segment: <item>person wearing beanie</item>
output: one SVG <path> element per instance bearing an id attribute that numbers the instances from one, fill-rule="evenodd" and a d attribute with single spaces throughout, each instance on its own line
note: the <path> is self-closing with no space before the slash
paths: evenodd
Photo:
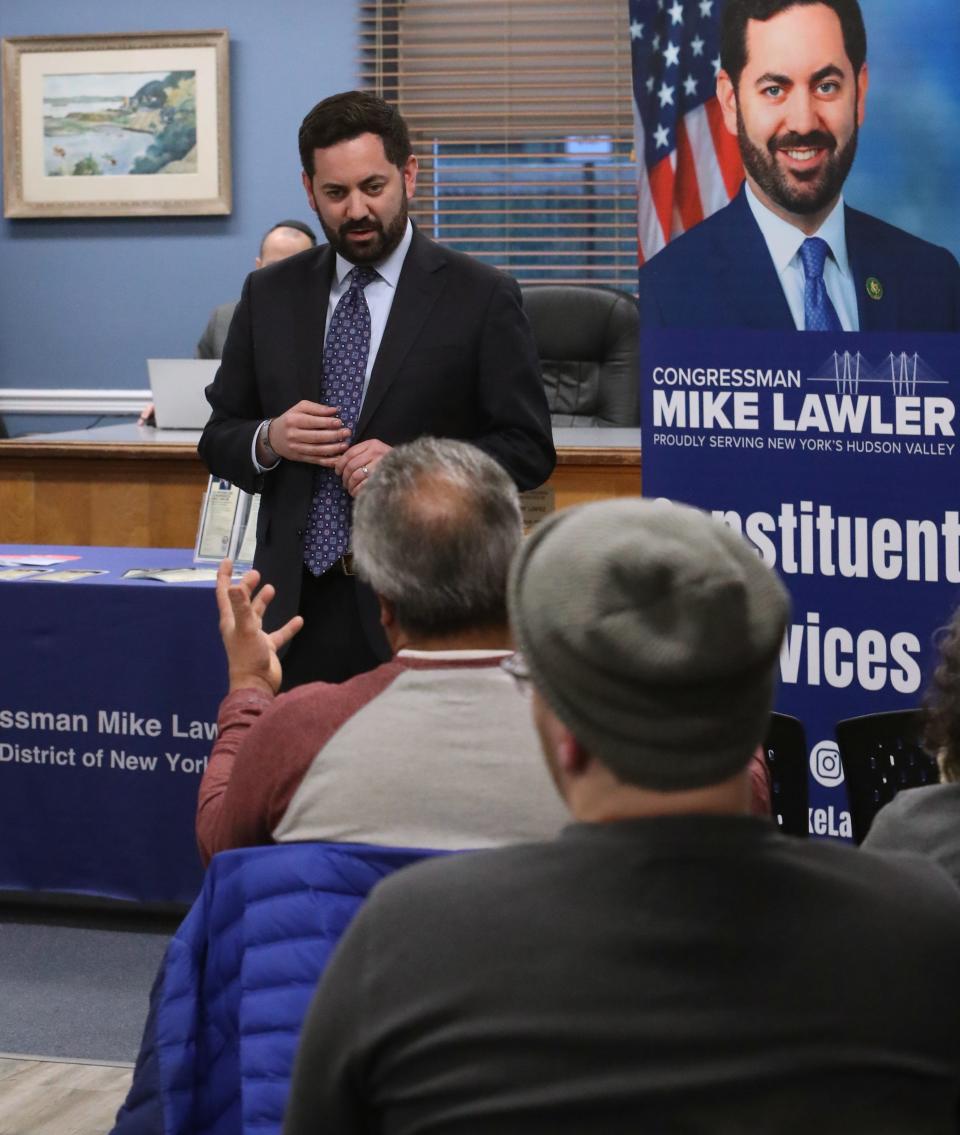
<path id="1" fill-rule="evenodd" d="M 531 688 L 531 708 L 549 770 L 574 820 L 555 841 L 433 860 L 380 883 L 340 944 L 318 989 L 302 1034 L 284 1135 L 323 1131 L 404 1135 L 564 1135 L 637 1133 L 921 1133 L 955 1130 L 960 1083 L 960 986 L 954 978 L 960 940 L 960 894 L 935 864 L 911 856 L 871 857 L 835 842 L 794 839 L 749 812 L 751 755 L 765 733 L 789 608 L 784 586 L 744 539 L 705 513 L 665 502 L 623 498 L 559 512 L 539 525 L 514 558 L 509 583 L 510 614 L 518 651 L 507 668 Z"/>

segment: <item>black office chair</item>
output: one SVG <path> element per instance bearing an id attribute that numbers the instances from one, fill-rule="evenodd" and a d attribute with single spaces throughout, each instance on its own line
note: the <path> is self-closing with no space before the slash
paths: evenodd
<path id="1" fill-rule="evenodd" d="M 837 722 L 836 734 L 846 785 L 854 841 L 858 844 L 863 841 L 877 812 L 903 788 L 937 783 L 939 776 L 936 760 L 920 745 L 921 710 L 914 709 L 870 714 Z"/>
<path id="2" fill-rule="evenodd" d="M 604 287 L 581 285 L 530 285 L 523 288 L 523 303 L 536 340 L 553 425 L 563 427 L 580 426 L 639 427 L 639 319 L 636 299 L 628 293 Z"/>
<path id="3" fill-rule="evenodd" d="M 764 742 L 764 753 L 771 780 L 771 801 L 773 814 L 782 832 L 806 838 L 809 830 L 808 805 L 808 771 L 807 744 L 803 725 L 798 718 L 779 713 L 771 713 L 769 729 Z"/>

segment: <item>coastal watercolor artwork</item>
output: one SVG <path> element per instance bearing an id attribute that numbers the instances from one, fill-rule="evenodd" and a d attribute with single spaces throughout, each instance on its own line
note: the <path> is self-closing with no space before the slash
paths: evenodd
<path id="1" fill-rule="evenodd" d="M 44 172 L 48 176 L 121 176 L 131 174 L 197 173 L 196 73 L 192 71 L 123 73 L 45 75 L 43 81 Z"/>
<path id="2" fill-rule="evenodd" d="M 225 29 L 198 31 L 116 33 L 65 37 L 11 37 L 2 39 L 3 214 L 12 218 L 230 214 L 232 207 L 230 140 L 229 35 Z"/>

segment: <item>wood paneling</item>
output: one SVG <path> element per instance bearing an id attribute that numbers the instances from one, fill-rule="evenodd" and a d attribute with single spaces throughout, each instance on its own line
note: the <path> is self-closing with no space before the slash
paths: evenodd
<path id="1" fill-rule="evenodd" d="M 207 475 L 193 447 L 173 446 L 158 452 L 156 447 L 0 441 L 0 542 L 157 547 L 192 547 Z"/>
<path id="2" fill-rule="evenodd" d="M 557 508 L 613 497 L 640 495 L 641 488 L 641 456 L 638 448 L 559 447 L 558 452 L 558 464 L 548 484 L 554 488 Z"/>
<path id="3" fill-rule="evenodd" d="M 192 445 L 60 441 L 53 434 L 49 439 L 0 441 L 0 543 L 164 547 L 193 547 L 207 474 Z M 548 484 L 553 488 L 557 508 L 587 501 L 640 493 L 640 449 L 633 447 L 560 446 L 557 470 Z"/>

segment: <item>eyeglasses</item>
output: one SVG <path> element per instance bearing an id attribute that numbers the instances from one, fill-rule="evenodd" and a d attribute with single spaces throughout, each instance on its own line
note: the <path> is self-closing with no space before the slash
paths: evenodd
<path id="1" fill-rule="evenodd" d="M 513 677 L 522 691 L 526 692 L 529 688 L 532 678 L 531 672 L 526 659 L 519 650 L 501 659 L 499 664 L 502 669 Z"/>

